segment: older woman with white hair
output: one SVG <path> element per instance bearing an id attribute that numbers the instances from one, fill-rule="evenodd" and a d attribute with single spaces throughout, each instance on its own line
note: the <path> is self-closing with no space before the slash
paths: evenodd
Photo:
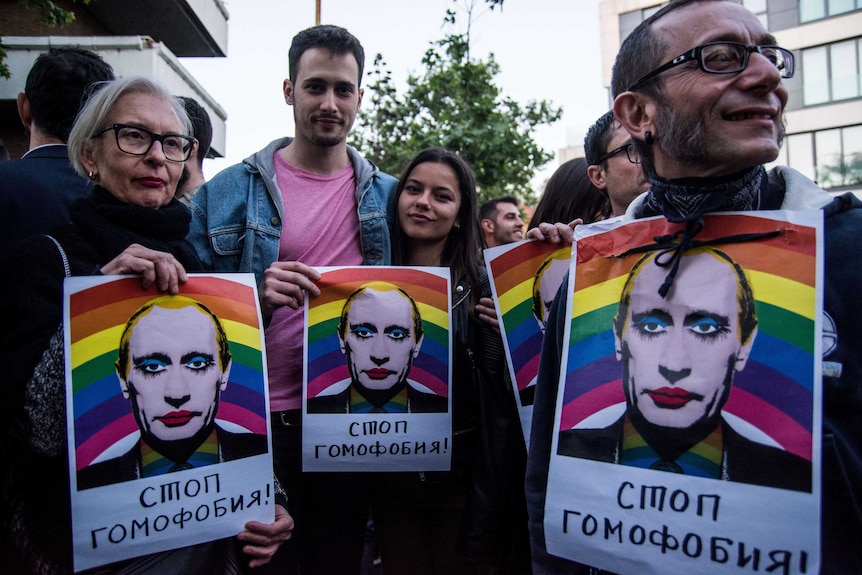
<path id="1" fill-rule="evenodd" d="M 72 573 L 71 528 L 65 423 L 65 397 L 62 325 L 63 280 L 67 275 L 140 274 L 145 289 L 155 284 L 160 291 L 175 294 L 189 272 L 204 271 L 192 247 L 184 241 L 191 217 L 186 207 L 174 199 L 177 183 L 194 144 L 190 124 L 182 103 L 156 81 L 142 77 L 126 77 L 103 85 L 82 108 L 69 138 L 70 159 L 76 171 L 95 182 L 91 196 L 75 201 L 70 207 L 70 223 L 45 235 L 29 237 L 12 250 L 0 269 L 0 312 L 6 327 L 0 334 L 0 357 L 8 368 L 0 394 L 0 414 L 4 459 L 2 494 L 4 562 L 15 572 L 47 574 Z M 121 572 L 229 573 L 236 547 L 232 539 L 144 558 L 117 567 Z M 252 566 L 263 565 L 290 534 L 293 522 L 283 507 L 277 506 L 276 521 L 268 525 L 252 522 L 237 536 Z"/>

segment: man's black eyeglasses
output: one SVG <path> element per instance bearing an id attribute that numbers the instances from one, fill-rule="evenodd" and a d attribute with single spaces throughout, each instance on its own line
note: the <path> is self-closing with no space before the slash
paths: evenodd
<path id="1" fill-rule="evenodd" d="M 629 162 L 635 164 L 640 164 L 640 158 L 634 151 L 632 143 L 627 143 L 605 154 L 598 159 L 595 165 L 600 165 L 612 157 L 624 151 Z"/>
<path id="2" fill-rule="evenodd" d="M 154 141 L 159 141 L 166 159 L 173 162 L 183 162 L 189 158 L 193 148 L 194 139 L 185 135 L 175 134 L 157 134 L 140 127 L 126 124 L 112 124 L 93 135 L 93 139 L 109 131 L 114 130 L 117 146 L 120 151 L 131 155 L 142 156 L 148 153 L 152 146 Z"/>
<path id="3" fill-rule="evenodd" d="M 627 91 L 632 91 L 638 88 L 651 79 L 672 68 L 692 60 L 697 60 L 702 71 L 714 74 L 728 74 L 741 72 L 747 67 L 751 53 L 756 52 L 767 58 L 779 71 L 782 78 L 789 78 L 793 76 L 795 69 L 793 52 L 774 45 L 749 45 L 733 42 L 712 42 L 695 48 L 673 59 L 643 76 L 629 87 Z"/>

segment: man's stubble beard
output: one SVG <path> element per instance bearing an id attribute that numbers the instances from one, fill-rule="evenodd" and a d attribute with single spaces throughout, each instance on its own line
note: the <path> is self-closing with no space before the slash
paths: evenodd
<path id="1" fill-rule="evenodd" d="M 700 116 L 683 116 L 674 112 L 670 106 L 663 98 L 659 98 L 656 117 L 658 125 L 661 126 L 661 133 L 656 136 L 657 142 L 667 154 L 679 162 L 691 165 L 702 164 L 706 158 L 706 147 L 705 124 Z M 779 149 L 782 145 L 786 131 L 786 118 L 782 110 L 776 142 Z"/>

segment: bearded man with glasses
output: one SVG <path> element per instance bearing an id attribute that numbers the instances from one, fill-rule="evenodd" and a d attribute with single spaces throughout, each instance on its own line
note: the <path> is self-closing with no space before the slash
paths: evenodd
<path id="1" fill-rule="evenodd" d="M 823 210 L 825 235 L 823 329 L 823 399 L 821 480 L 822 486 L 820 568 L 822 573 L 861 573 L 862 569 L 862 431 L 862 308 L 856 300 L 855 287 L 862 283 L 862 265 L 854 264 L 862 221 L 862 203 L 850 193 L 834 198 L 795 170 L 780 166 L 768 171 L 762 165 L 776 159 L 784 136 L 784 111 L 789 94 L 783 80 L 793 76 L 796 64 L 792 52 L 780 47 L 752 12 L 737 2 L 725 0 L 680 0 L 671 2 L 639 25 L 621 45 L 613 71 L 614 116 L 630 135 L 651 189 L 628 205 L 626 219 L 661 215 L 673 222 L 691 222 L 708 212 L 763 210 Z M 565 320 L 567 291 L 562 289 L 549 313 L 536 389 L 526 484 L 534 573 L 589 573 L 595 569 L 549 555 L 545 547 L 544 513 Z M 553 241 L 572 237 L 572 229 L 543 223 L 538 234 Z"/>

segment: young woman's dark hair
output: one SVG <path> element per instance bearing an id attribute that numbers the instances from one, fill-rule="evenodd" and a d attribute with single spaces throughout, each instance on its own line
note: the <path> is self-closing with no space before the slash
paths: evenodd
<path id="1" fill-rule="evenodd" d="M 559 222 L 567 223 L 577 218 L 582 219 L 584 223 L 590 223 L 611 217 L 611 207 L 607 193 L 595 187 L 587 175 L 588 164 L 584 158 L 577 158 L 563 163 L 554 173 L 549 180 L 529 224 L 529 230 L 544 222 L 553 223 Z"/>

